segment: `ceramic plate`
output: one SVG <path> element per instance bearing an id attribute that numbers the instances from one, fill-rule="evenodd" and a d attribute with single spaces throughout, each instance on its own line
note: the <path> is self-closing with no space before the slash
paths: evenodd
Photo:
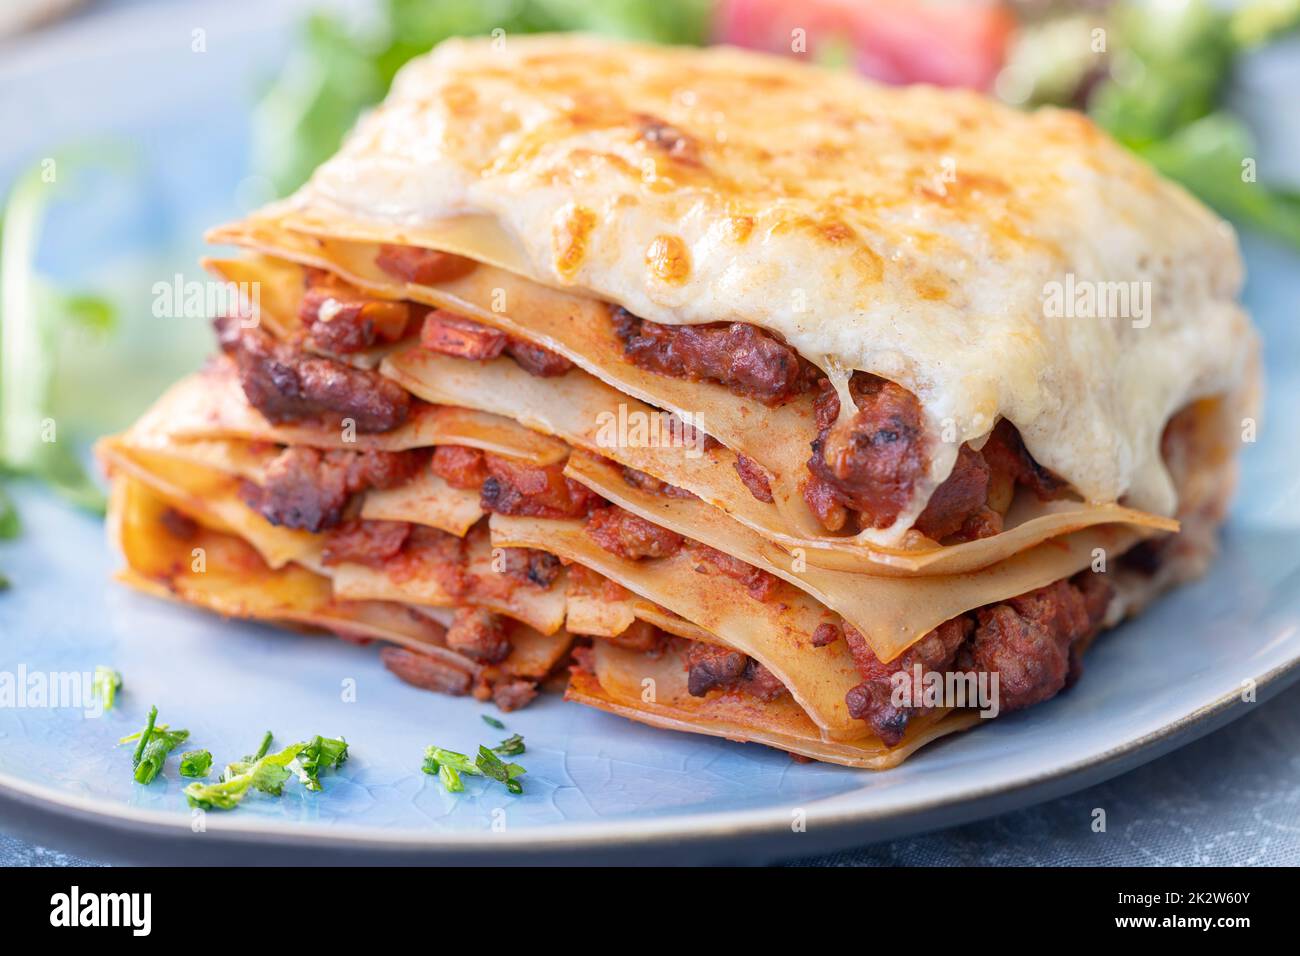
<path id="1" fill-rule="evenodd" d="M 481 721 L 485 705 L 420 692 L 397 681 L 379 665 L 375 649 L 218 619 L 126 591 L 108 580 L 119 559 L 106 548 L 102 526 L 31 486 L 16 488 L 26 533 L 0 548 L 0 564 L 14 585 L 0 596 L 0 671 L 44 675 L 116 666 L 128 685 L 116 710 L 97 718 L 78 707 L 0 707 L 0 820 L 39 839 L 118 858 L 181 861 L 421 860 L 752 861 L 813 853 L 992 814 L 1082 787 L 1146 761 L 1245 712 L 1244 685 L 1261 701 L 1300 675 L 1299 428 L 1285 410 L 1300 407 L 1300 379 L 1285 359 L 1300 354 L 1300 338 L 1288 305 L 1300 299 L 1297 261 L 1274 247 L 1248 241 L 1249 304 L 1268 335 L 1271 410 L 1258 443 L 1246 449 L 1244 483 L 1220 559 L 1206 579 L 1180 591 L 1096 644 L 1081 683 L 1062 697 L 926 749 L 899 769 L 881 774 L 803 763 L 765 748 L 657 731 L 551 698 L 502 719 L 527 740 L 525 794 L 515 797 L 473 778 L 454 796 L 419 770 L 427 743 L 466 751 L 504 735 Z M 102 287 L 170 279 L 170 263 L 193 274 L 202 226 L 238 214 L 258 185 L 246 178 L 248 78 L 277 59 L 282 26 L 232 15 L 233 3 L 209 9 L 208 54 L 199 58 L 171 33 L 189 22 L 164 8 L 127 9 L 88 50 L 71 29 L 34 56 L 12 57 L 0 71 L 6 94 L 0 128 L 19 131 L 0 148 L 0 186 L 25 163 L 99 132 L 132 145 L 130 185 L 95 191 L 51 220 L 41 268 L 57 279 Z M 139 727 L 150 704 L 223 762 L 252 750 L 266 728 L 282 742 L 317 733 L 346 736 L 354 756 L 319 795 L 290 788 L 280 801 L 253 796 L 234 812 L 192 817 L 173 766 L 148 788 L 131 782 L 129 754 L 115 740 Z M 129 315 L 114 346 L 95 345 L 68 360 L 102 394 L 107 416 L 125 422 L 166 382 L 209 348 L 203 328 L 168 328 Z M 125 349 L 130 375 L 101 371 Z"/>

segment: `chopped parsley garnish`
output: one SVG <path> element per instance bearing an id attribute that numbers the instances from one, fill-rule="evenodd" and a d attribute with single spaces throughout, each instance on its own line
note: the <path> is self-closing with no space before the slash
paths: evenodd
<path id="1" fill-rule="evenodd" d="M 339 767 L 347 758 L 348 746 L 342 738 L 325 738 L 318 735 L 308 742 L 297 742 L 275 753 L 269 753 L 272 735 L 268 730 L 257 752 L 240 761 L 227 765 L 217 783 L 207 784 L 194 782 L 183 790 L 191 806 L 207 809 L 233 809 L 254 789 L 275 796 L 281 796 L 285 782 L 295 775 L 309 791 L 322 790 L 318 777 L 322 769 Z"/>
<path id="2" fill-rule="evenodd" d="M 498 730 L 505 729 L 505 724 L 496 718 L 484 713 L 481 717 L 484 723 Z"/>
<path id="3" fill-rule="evenodd" d="M 137 745 L 133 754 L 134 778 L 139 784 L 150 784 L 161 771 L 168 755 L 177 746 L 189 737 L 189 730 L 170 731 L 168 724 L 156 724 L 157 707 L 153 706 L 150 710 L 143 730 L 119 739 L 119 745 L 135 741 Z"/>
<path id="4" fill-rule="evenodd" d="M 262 758 L 269 751 L 273 738 L 272 731 L 266 731 L 257 751 L 253 754 L 247 755 L 243 758 L 243 762 L 249 764 L 253 763 Z"/>
<path id="5" fill-rule="evenodd" d="M 212 754 L 207 750 L 197 750 L 183 753 L 181 758 L 179 771 L 182 776 L 194 778 L 206 777 L 211 769 L 213 761 Z"/>
<path id="6" fill-rule="evenodd" d="M 430 745 L 426 749 L 423 770 L 427 774 L 438 775 L 444 786 L 450 792 L 462 792 L 464 787 L 459 775 L 463 773 L 480 776 L 480 772 L 467 755 Z"/>
<path id="7" fill-rule="evenodd" d="M 103 665 L 96 665 L 93 680 L 93 693 L 102 700 L 105 711 L 112 710 L 115 703 L 116 694 L 123 686 L 122 676 L 118 671 Z"/>
<path id="8" fill-rule="evenodd" d="M 516 778 L 523 775 L 526 771 L 522 766 L 514 763 L 505 763 L 491 750 L 481 744 L 476 762 L 476 766 L 482 774 L 503 784 L 509 792 L 516 794 L 522 793 L 522 786 Z"/>
<path id="9" fill-rule="evenodd" d="M 515 756 L 525 753 L 524 738 L 518 734 L 514 734 L 502 741 L 496 746 L 491 749 L 502 756 Z"/>
<path id="10" fill-rule="evenodd" d="M 265 755 L 250 763 L 242 761 L 226 767 L 219 782 L 211 784 L 195 782 L 185 787 L 184 792 L 191 806 L 206 809 L 234 809 L 252 788 L 276 796 L 281 795 L 284 784 L 292 774 L 289 765 L 305 745 L 296 742 L 278 753 Z"/>
<path id="11" fill-rule="evenodd" d="M 348 744 L 341 738 L 324 738 L 318 735 L 309 742 L 298 756 L 296 769 L 300 780 L 307 789 L 320 792 L 319 774 L 322 769 L 339 767 L 348 757 Z"/>
<path id="12" fill-rule="evenodd" d="M 456 793 L 465 790 L 460 774 L 483 776 L 501 783 L 512 793 L 522 793 L 522 786 L 517 778 L 526 773 L 525 768 L 517 764 L 503 762 L 497 754 L 513 756 L 524 752 L 523 738 L 517 734 L 502 741 L 495 749 L 480 745 L 477 756 L 472 760 L 467 755 L 430 745 L 426 750 L 422 769 L 425 773 L 438 776 L 448 792 Z"/>

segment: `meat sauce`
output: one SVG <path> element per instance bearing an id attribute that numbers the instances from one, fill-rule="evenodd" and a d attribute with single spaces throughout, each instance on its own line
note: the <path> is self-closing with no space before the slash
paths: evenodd
<path id="1" fill-rule="evenodd" d="M 897 673 L 911 674 L 918 664 L 923 673 L 956 672 L 998 675 L 998 711 L 1012 712 L 1049 699 L 1074 682 L 1081 672 L 1081 651 L 1101 627 L 1114 590 L 1104 577 L 1086 570 L 1067 580 L 1061 580 L 1006 601 L 982 607 L 945 622 L 888 664 L 880 662 L 860 633 L 847 624 L 843 631 L 862 681 L 845 696 L 850 715 L 865 722 L 890 747 L 900 742 L 910 721 L 924 708 L 898 706 L 893 703 L 893 677 Z"/>

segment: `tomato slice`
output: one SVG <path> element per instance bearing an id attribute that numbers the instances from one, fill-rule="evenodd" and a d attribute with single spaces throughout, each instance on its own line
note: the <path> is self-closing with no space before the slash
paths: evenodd
<path id="1" fill-rule="evenodd" d="M 720 0 L 715 21 L 716 40 L 744 47 L 820 60 L 836 59 L 846 51 L 859 71 L 880 81 L 896 84 L 921 83 L 989 90 L 1003 64 L 1017 23 L 1011 11 L 997 0 L 933 3 L 917 0 Z M 799 36 L 803 38 L 802 50 L 797 48 Z"/>

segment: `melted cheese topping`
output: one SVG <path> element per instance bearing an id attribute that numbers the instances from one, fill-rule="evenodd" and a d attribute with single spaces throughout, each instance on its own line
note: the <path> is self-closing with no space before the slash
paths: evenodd
<path id="1" fill-rule="evenodd" d="M 1078 114 L 1066 111 L 1015 112 L 974 93 L 881 86 L 784 59 L 723 48 L 691 50 L 642 46 L 575 35 L 448 42 L 403 68 L 391 93 L 287 207 L 302 212 L 381 224 L 399 242 L 405 230 L 466 213 L 492 215 L 519 247 L 531 279 L 593 293 L 660 323 L 743 321 L 774 331 L 822 368 L 861 369 L 897 381 L 920 397 L 934 436 L 930 482 L 946 477 L 962 441 L 979 441 L 1002 416 L 1015 423 L 1038 462 L 1062 475 L 1090 502 L 1127 501 L 1136 507 L 1171 515 L 1177 500 L 1159 454 L 1160 431 L 1173 412 L 1196 397 L 1236 389 L 1255 341 L 1248 320 L 1234 302 L 1243 276 L 1233 231 L 1182 190 L 1162 180 Z"/>

